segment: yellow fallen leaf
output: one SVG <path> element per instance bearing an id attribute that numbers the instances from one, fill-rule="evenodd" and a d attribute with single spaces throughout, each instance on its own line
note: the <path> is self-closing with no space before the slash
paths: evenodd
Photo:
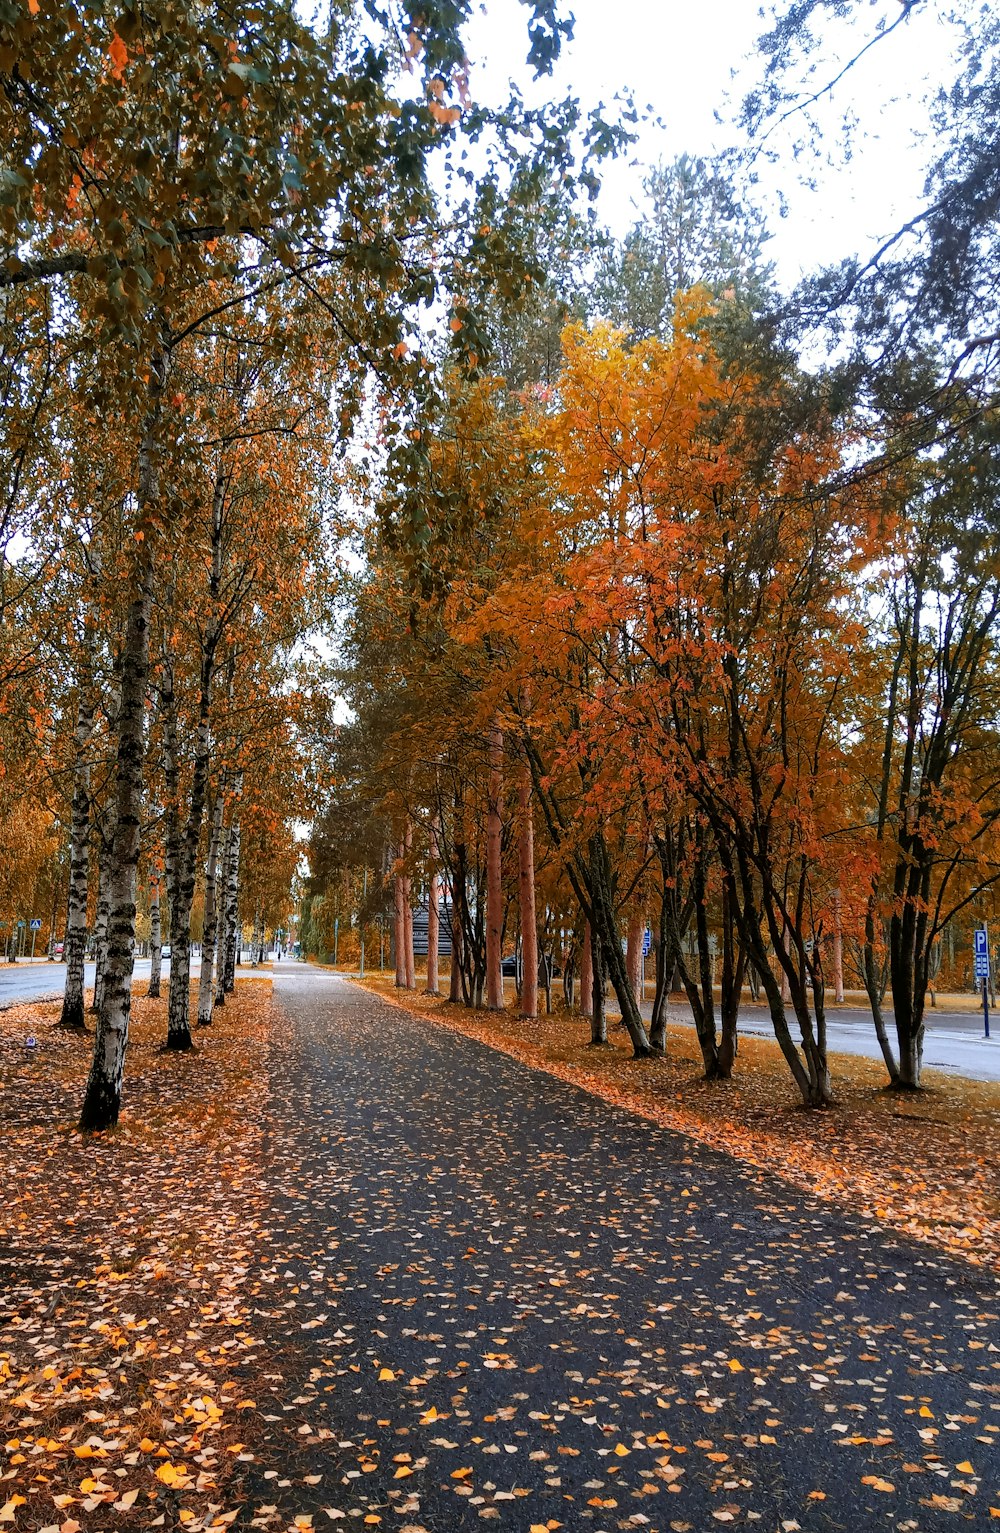
<path id="1" fill-rule="evenodd" d="M 154 1441 L 147 1437 L 143 1437 L 139 1444 L 139 1450 L 146 1453 L 153 1452 L 157 1445 Z"/>
<path id="2" fill-rule="evenodd" d="M 894 1484 L 878 1476 L 872 1475 L 862 1477 L 862 1484 L 867 1485 L 876 1490 L 887 1493 L 896 1491 Z"/>
<path id="3" fill-rule="evenodd" d="M 617 1457 L 622 1457 L 629 1456 L 630 1450 L 623 1444 L 620 1443 L 615 1446 L 614 1452 Z"/>
<path id="4" fill-rule="evenodd" d="M 451 1478 L 461 1480 L 469 1477 L 473 1472 L 472 1467 L 464 1467 L 456 1470 L 451 1473 Z"/>
<path id="5" fill-rule="evenodd" d="M 392 1382 L 395 1378 L 395 1374 L 392 1369 L 385 1367 L 380 1369 L 378 1376 L 379 1381 Z"/>
<path id="6" fill-rule="evenodd" d="M 974 1474 L 975 1472 L 971 1463 L 967 1460 L 957 1464 L 956 1468 L 959 1472 L 967 1474 Z"/>
<path id="7" fill-rule="evenodd" d="M 396 1480 L 407 1477 L 413 1474 L 413 1470 L 407 1466 L 403 1465 L 398 1468 L 395 1473 L 394 1477 Z"/>
<path id="8" fill-rule="evenodd" d="M 925 1405 L 921 1405 L 918 1412 L 919 1416 L 926 1419 L 933 1419 L 933 1412 Z"/>
<path id="9" fill-rule="evenodd" d="M 156 1477 L 164 1484 L 168 1486 L 173 1486 L 179 1478 L 178 1472 L 173 1463 L 168 1461 L 160 1465 L 155 1472 Z"/>
<path id="10" fill-rule="evenodd" d="M 94 1451 L 92 1447 L 88 1445 L 75 1446 L 73 1452 L 78 1459 L 85 1459 L 94 1455 Z"/>
<path id="11" fill-rule="evenodd" d="M 728 1361 L 728 1368 L 733 1372 L 740 1372 L 745 1371 L 742 1364 L 736 1359 L 732 1359 Z"/>
<path id="12" fill-rule="evenodd" d="M 430 1423 L 438 1419 L 438 1414 L 435 1407 L 432 1406 L 420 1416 L 420 1420 L 422 1424 Z"/>

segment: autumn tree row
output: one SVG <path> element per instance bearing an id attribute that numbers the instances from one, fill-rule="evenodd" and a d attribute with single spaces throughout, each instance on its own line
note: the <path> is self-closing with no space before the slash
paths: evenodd
<path id="1" fill-rule="evenodd" d="M 321 598 L 334 496 L 329 466 L 364 409 L 390 422 L 401 400 L 433 392 L 433 368 L 416 336 L 418 310 L 437 305 L 456 314 L 457 354 L 476 351 L 475 296 L 487 280 L 514 295 L 536 269 L 519 233 L 525 207 L 574 177 L 575 149 L 606 151 L 617 135 L 603 119 L 586 127 L 574 102 L 488 114 L 471 101 L 462 33 L 467 5 L 386 13 L 342 0 L 314 24 L 283 4 L 223 6 L 176 0 L 142 10 L 30 2 L 0 15 L 0 432 L 3 774 L 0 813 L 30 832 L 31 777 L 17 763 L 39 757 L 70 799 L 67 1023 L 79 1023 L 87 910 L 96 903 L 101 964 L 95 1049 L 80 1122 L 90 1131 L 117 1121 L 127 1045 L 139 875 L 165 878 L 172 943 L 169 1046 L 189 1043 L 187 980 L 193 905 L 203 889 L 206 957 L 231 953 L 237 871 L 251 830 L 266 868 L 289 870 L 288 821 L 298 810 L 293 663 Z M 548 70 L 567 26 L 548 0 L 530 6 L 530 64 Z M 488 149 L 481 174 L 471 177 L 456 150 L 462 139 Z M 203 966 L 201 1018 L 212 988 L 209 962 Z"/>
<path id="2" fill-rule="evenodd" d="M 567 961 L 553 933 L 572 930 L 596 1042 L 602 1041 L 605 976 L 638 1057 L 664 1050 L 666 995 L 679 980 L 691 1005 L 708 1077 L 731 1073 L 743 986 L 763 996 L 795 1086 L 809 1106 L 833 1099 L 826 1043 L 828 990 L 845 957 L 868 993 L 891 1084 L 912 1089 L 920 1083 L 925 1000 L 936 949 L 948 924 L 986 913 L 1000 868 L 1000 738 L 997 731 L 1000 552 L 990 413 L 934 451 L 902 450 L 906 422 L 863 417 L 777 352 L 735 341 L 739 318 L 703 288 L 678 299 L 667 338 L 636 340 L 603 324 L 570 327 L 554 386 L 511 393 L 499 379 L 455 386 L 421 474 L 388 485 L 347 626 L 354 725 L 338 740 L 339 806 L 314 843 L 319 868 L 347 804 L 362 802 L 381 817 L 382 841 L 392 849 L 399 983 L 413 984 L 406 913 L 419 889 L 433 911 L 440 878 L 452 927 L 451 998 L 500 1006 L 499 955 L 516 930 L 523 956 L 521 1012 L 533 1016 L 537 949 Z M 444 581 L 420 597 L 397 549 L 419 503 Z M 651 1024 L 636 1003 L 637 950 L 647 920 L 656 934 L 657 982 Z M 720 995 L 712 985 L 714 952 L 721 954 Z M 888 985 L 895 1037 L 882 1012 Z"/>

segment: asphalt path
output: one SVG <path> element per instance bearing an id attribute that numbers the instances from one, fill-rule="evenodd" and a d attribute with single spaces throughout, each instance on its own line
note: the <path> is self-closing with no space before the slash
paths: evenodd
<path id="1" fill-rule="evenodd" d="M 547 1528 L 695 1533 L 726 1525 L 778 1532 L 992 1526 L 990 1506 L 1000 1506 L 1000 1293 L 995 1279 L 842 1213 L 750 1168 L 395 1007 L 328 972 L 296 964 L 275 966 L 275 995 L 282 1011 L 269 1068 L 270 1113 L 252 1299 L 261 1378 L 252 1384 L 267 1436 L 245 1473 L 246 1512 L 258 1527 L 372 1526 L 454 1533 L 488 1524 L 516 1533 Z"/>

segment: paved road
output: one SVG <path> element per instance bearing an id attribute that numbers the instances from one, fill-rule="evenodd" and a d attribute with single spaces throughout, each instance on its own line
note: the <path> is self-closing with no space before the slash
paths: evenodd
<path id="1" fill-rule="evenodd" d="M 273 1051 L 261 1239 L 270 1247 L 252 1285 L 264 1380 L 253 1385 L 268 1435 L 262 1463 L 246 1466 L 248 1509 L 262 1527 L 286 1527 L 293 1517 L 449 1533 L 490 1525 L 517 1533 L 533 1528 L 701 1533 L 719 1526 L 817 1532 L 991 1526 L 1000 1435 L 1000 1294 L 995 1280 L 849 1218 L 766 1177 L 459 1036 L 418 1021 L 328 972 L 288 964 L 277 968 L 275 993 L 290 1022 Z"/>
<path id="2" fill-rule="evenodd" d="M 41 963 L 32 964 L 0 965 L 0 1010 L 19 1002 L 48 1000 L 62 997 L 65 984 L 65 965 L 61 963 Z M 133 975 L 136 980 L 148 979 L 150 971 L 150 959 L 137 959 Z M 85 984 L 92 987 L 94 976 L 94 965 L 88 962 L 85 966 Z M 200 957 L 194 957 L 191 963 L 192 975 L 200 974 Z M 162 963 L 162 973 L 165 980 L 170 974 L 170 960 L 165 958 Z"/>
<path id="3" fill-rule="evenodd" d="M 39 1001 L 59 998 L 63 995 L 65 984 L 65 965 L 61 963 L 34 963 L 36 964 L 0 965 L 0 1009 L 26 1001 Z M 94 965 L 88 962 L 85 966 L 85 984 L 92 987 L 94 976 Z"/>

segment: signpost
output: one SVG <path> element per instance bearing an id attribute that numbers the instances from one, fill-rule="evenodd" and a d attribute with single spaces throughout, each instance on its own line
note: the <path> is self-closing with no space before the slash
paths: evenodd
<path id="1" fill-rule="evenodd" d="M 31 958 L 34 959 L 36 938 L 38 932 L 41 928 L 42 923 L 39 918 L 32 918 L 29 924 L 32 935 L 31 940 Z"/>
<path id="2" fill-rule="evenodd" d="M 983 927 L 974 930 L 974 977 L 982 983 L 982 1001 L 984 1017 L 985 1037 L 990 1038 L 989 997 L 988 989 L 990 974 L 990 966 L 988 940 L 988 926 L 984 923 Z"/>

